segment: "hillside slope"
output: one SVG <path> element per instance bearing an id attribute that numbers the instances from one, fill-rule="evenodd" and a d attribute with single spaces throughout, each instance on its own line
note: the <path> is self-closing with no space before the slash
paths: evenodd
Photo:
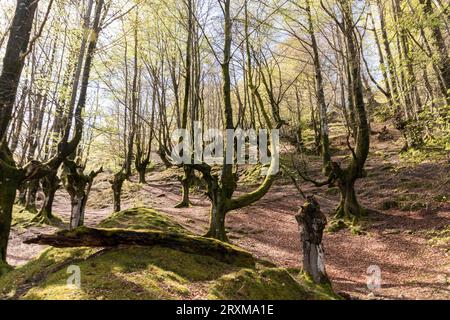
<path id="1" fill-rule="evenodd" d="M 221 261 L 211 256 L 189 253 L 161 246 L 144 247 L 136 246 L 126 246 L 114 248 L 76 248 L 66 249 L 48 248 L 36 259 L 0 278 L 0 299 L 165 299 L 338 299 L 329 288 L 315 286 L 304 277 L 299 275 L 299 270 L 278 268 L 270 263 L 258 259 L 227 262 Z M 135 208 L 114 214 L 100 223 L 99 227 L 108 228 L 138 230 L 155 230 L 181 234 L 187 238 L 191 234 L 182 226 L 154 210 L 143 208 Z M 74 271 L 79 267 L 81 279 L 80 286 L 66 284 Z M 212 249 L 216 244 L 215 240 L 208 240 Z M 236 247 L 230 246 L 230 250 L 243 251 Z"/>

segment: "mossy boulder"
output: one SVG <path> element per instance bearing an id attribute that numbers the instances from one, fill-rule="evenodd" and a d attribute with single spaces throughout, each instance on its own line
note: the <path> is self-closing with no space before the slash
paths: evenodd
<path id="1" fill-rule="evenodd" d="M 281 300 L 340 299 L 329 287 L 312 284 L 308 279 L 299 273 L 290 273 L 287 269 L 281 268 L 264 268 L 260 270 L 252 269 L 242 269 L 238 272 L 225 275 L 218 279 L 212 286 L 208 297 L 211 299 L 254 300 Z"/>
<path id="2" fill-rule="evenodd" d="M 62 299 L 66 300 L 83 299 L 95 300 L 112 299 L 332 299 L 339 298 L 331 290 L 315 285 L 298 273 L 279 268 L 254 258 L 254 262 L 243 261 L 227 262 L 205 254 L 188 252 L 158 245 L 146 247 L 133 245 L 107 248 L 48 248 L 36 259 L 12 271 L 0 278 L 0 299 Z M 143 208 L 136 208 L 116 213 L 99 224 L 103 228 L 150 230 L 179 234 L 187 239 L 195 237 L 180 225 L 154 210 Z M 75 285 L 70 281 L 74 270 L 80 270 L 80 286 Z M 217 246 L 217 240 L 203 238 L 206 242 L 210 241 L 212 248 Z"/>

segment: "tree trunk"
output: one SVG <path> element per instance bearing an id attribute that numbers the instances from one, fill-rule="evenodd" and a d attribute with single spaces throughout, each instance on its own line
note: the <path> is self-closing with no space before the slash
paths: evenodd
<path id="1" fill-rule="evenodd" d="M 329 147 L 329 132 L 328 127 L 327 108 L 325 100 L 323 81 L 321 66 L 319 55 L 318 47 L 315 35 L 314 27 L 311 13 L 309 0 L 306 3 L 306 11 L 308 15 L 309 30 L 309 36 L 311 41 L 311 45 L 313 50 L 313 58 L 315 74 L 316 94 L 317 104 L 319 111 L 320 118 L 321 140 L 322 140 L 321 147 L 321 151 L 323 162 L 323 168 L 326 173 L 331 158 Z"/>
<path id="2" fill-rule="evenodd" d="M 121 196 L 122 188 L 123 184 L 126 179 L 126 175 L 122 170 L 113 175 L 115 176 L 109 181 L 111 185 L 113 192 L 113 208 L 114 212 L 118 212 L 121 211 Z"/>
<path id="3" fill-rule="evenodd" d="M 28 183 L 27 199 L 26 197 L 25 209 L 30 212 L 33 213 L 37 213 L 38 211 L 36 205 L 36 199 L 37 193 L 39 189 L 39 180 L 33 180 Z"/>
<path id="4" fill-rule="evenodd" d="M 363 92 L 361 69 L 359 61 L 360 57 L 357 50 L 357 40 L 354 35 L 354 26 L 352 12 L 349 2 L 342 0 L 340 2 L 344 18 L 345 29 L 345 36 L 348 52 L 347 56 L 348 62 L 349 75 L 348 95 L 353 97 L 354 106 L 357 118 L 356 147 L 353 149 L 348 142 L 352 157 L 350 165 L 343 170 L 337 162 L 330 162 L 332 172 L 341 192 L 341 203 L 337 210 L 336 217 L 347 219 L 352 221 L 361 216 L 364 212 L 358 203 L 355 192 L 354 185 L 356 180 L 365 176 L 364 167 L 369 152 L 370 136 L 370 131 L 366 113 Z"/>
<path id="5" fill-rule="evenodd" d="M 0 141 L 4 140 L 11 117 L 11 115 L 16 97 L 18 85 L 24 64 L 24 58 L 22 54 L 28 51 L 28 47 L 34 16 L 37 6 L 37 2 L 33 0 L 18 0 L 14 16 L 10 30 L 10 36 L 7 45 L 2 67 L 2 72 L 0 76 Z"/>
<path id="6" fill-rule="evenodd" d="M 82 172 L 84 168 L 76 164 L 74 161 L 66 160 L 63 165 L 62 181 L 71 198 L 71 209 L 70 228 L 73 229 L 83 225 L 84 221 L 84 213 L 88 197 L 94 178 L 103 170 L 102 168 L 96 172 L 92 171 L 89 175 L 86 175 Z"/>
<path id="7" fill-rule="evenodd" d="M 146 184 L 146 167 L 141 168 L 141 166 L 138 171 L 139 175 L 139 183 L 144 184 Z"/>
<path id="8" fill-rule="evenodd" d="M 17 188 L 18 188 L 20 182 L 18 178 L 18 171 L 9 149 L 4 144 L 0 144 L 0 276 L 8 269 L 6 261 L 7 253 L 7 249 L 9 237 L 12 218 L 12 211 Z"/>
<path id="9" fill-rule="evenodd" d="M 12 210 L 17 186 L 15 182 L 10 180 L 0 171 L 0 181 L 1 185 L 0 192 L 0 277 L 4 273 L 10 269 L 7 264 L 6 260 L 7 254 L 7 249 L 9 237 L 12 218 Z"/>
<path id="10" fill-rule="evenodd" d="M 339 188 L 341 193 L 340 203 L 336 211 L 336 218 L 345 220 L 352 221 L 356 218 L 360 218 L 364 215 L 364 211 L 358 202 L 354 186 L 355 182 L 353 179 L 349 179 L 341 177 L 338 181 Z"/>
<path id="11" fill-rule="evenodd" d="M 220 191 L 218 191 L 214 198 L 211 202 L 210 215 L 210 222 L 209 229 L 205 236 L 205 237 L 209 237 L 220 240 L 225 242 L 229 241 L 226 233 L 225 224 L 226 210 L 222 200 L 221 199 L 222 195 L 220 195 Z"/>
<path id="12" fill-rule="evenodd" d="M 57 175 L 57 171 L 52 171 L 51 173 L 42 179 L 42 188 L 44 195 L 44 200 L 41 208 L 37 215 L 33 219 L 33 221 L 45 224 L 51 224 L 54 218 L 52 210 L 55 194 L 58 189 L 59 189 L 60 185 L 60 180 Z"/>
<path id="13" fill-rule="evenodd" d="M 221 261 L 232 263 L 242 263 L 249 266 L 253 266 L 255 262 L 251 254 L 245 251 L 236 248 L 225 243 L 201 237 L 179 233 L 172 233 L 152 230 L 142 231 L 99 229 L 81 227 L 70 231 L 66 230 L 60 231 L 53 235 L 48 235 L 42 234 L 34 238 L 26 240 L 25 243 L 30 244 L 43 244 L 61 248 L 72 247 L 114 247 L 120 245 L 162 246 L 185 252 L 211 256 Z"/>
<path id="14" fill-rule="evenodd" d="M 331 284 L 325 270 L 324 251 L 322 241 L 323 232 L 327 222 L 325 215 L 321 211 L 319 205 L 313 196 L 309 197 L 307 197 L 307 201 L 301 208 L 295 217 L 299 226 L 300 234 L 303 250 L 303 271 L 312 278 L 315 283 L 322 284 Z"/>
<path id="15" fill-rule="evenodd" d="M 184 169 L 184 173 L 183 177 L 181 181 L 182 185 L 182 201 L 174 207 L 179 208 L 187 208 L 189 207 L 191 203 L 189 199 L 189 193 L 193 174 L 193 170 L 191 166 L 187 165 L 184 165 L 183 168 Z"/>
<path id="16" fill-rule="evenodd" d="M 28 51 L 28 46 L 35 13 L 38 3 L 33 0 L 18 0 L 13 20 L 2 66 L 2 71 L 0 77 L 0 182 L 1 183 L 0 194 L 0 274 L 7 270 L 6 255 L 12 217 L 12 210 L 17 189 L 21 182 L 15 162 L 6 144 L 7 138 L 7 130 L 11 119 L 11 115 L 16 98 L 17 90 L 24 64 L 24 58 L 22 54 Z"/>
<path id="17" fill-rule="evenodd" d="M 84 212 L 85 204 L 87 200 L 87 195 L 83 192 L 79 192 L 79 193 L 72 195 L 71 196 L 71 207 L 70 228 L 71 230 L 76 228 L 82 226 L 84 221 Z"/>

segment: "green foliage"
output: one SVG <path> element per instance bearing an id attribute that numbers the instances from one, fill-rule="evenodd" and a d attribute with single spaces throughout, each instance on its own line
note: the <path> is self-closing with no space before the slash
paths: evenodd
<path id="1" fill-rule="evenodd" d="M 440 148 L 433 148 L 433 145 L 428 144 L 419 149 L 413 148 L 408 149 L 407 151 L 400 154 L 400 164 L 407 166 L 413 166 L 422 163 L 426 161 L 440 161 L 445 159 L 448 153 L 444 149 Z"/>

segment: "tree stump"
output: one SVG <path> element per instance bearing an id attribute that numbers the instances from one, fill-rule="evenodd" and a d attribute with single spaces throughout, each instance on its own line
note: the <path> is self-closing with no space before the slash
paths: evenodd
<path id="1" fill-rule="evenodd" d="M 295 217 L 299 226 L 300 238 L 303 248 L 303 271 L 310 276 L 315 283 L 322 284 L 329 284 L 330 282 L 325 270 L 324 252 L 322 242 L 323 231 L 327 223 L 325 215 L 321 212 L 320 207 L 314 196 L 308 196 L 304 205 L 300 208 L 299 212 Z"/>

